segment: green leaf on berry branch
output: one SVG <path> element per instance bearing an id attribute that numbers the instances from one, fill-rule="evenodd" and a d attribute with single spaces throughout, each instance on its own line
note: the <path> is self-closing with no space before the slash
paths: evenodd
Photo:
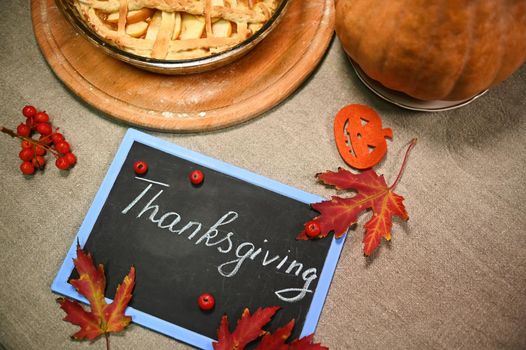
<path id="1" fill-rule="evenodd" d="M 359 215 L 365 210 L 372 209 L 373 215 L 365 225 L 364 244 L 364 253 L 367 257 L 377 248 L 383 236 L 386 240 L 391 240 L 392 217 L 397 216 L 404 220 L 409 218 L 403 203 L 404 198 L 393 191 L 400 179 L 410 151 L 416 143 L 416 138 L 410 144 L 406 152 L 401 169 L 395 181 L 391 186 L 387 186 L 383 175 L 379 175 L 373 170 L 369 170 L 356 174 L 341 168 L 336 172 L 329 171 L 315 175 L 320 181 L 339 190 L 352 190 L 357 192 L 354 196 L 346 198 L 335 196 L 328 200 L 310 205 L 321 214 L 306 224 L 304 230 L 298 235 L 297 239 L 303 240 L 326 237 L 332 231 L 338 239 L 348 231 L 349 227 L 356 223 Z M 313 238 L 312 231 L 320 234 Z"/>

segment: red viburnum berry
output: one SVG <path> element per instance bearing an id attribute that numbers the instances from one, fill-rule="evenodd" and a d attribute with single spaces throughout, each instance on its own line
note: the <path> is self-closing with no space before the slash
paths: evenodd
<path id="1" fill-rule="evenodd" d="M 36 115 L 37 111 L 35 107 L 30 105 L 25 105 L 22 110 L 22 114 L 27 118 L 33 117 Z"/>
<path id="2" fill-rule="evenodd" d="M 45 157 L 37 155 L 34 159 L 33 157 L 32 163 L 36 169 L 37 168 L 43 169 L 46 163 Z"/>
<path id="3" fill-rule="evenodd" d="M 56 144 L 55 143 L 55 148 L 58 152 L 62 154 L 66 154 L 66 153 L 70 152 L 70 146 L 68 142 L 64 141 L 63 141 Z"/>
<path id="4" fill-rule="evenodd" d="M 31 148 L 25 148 L 21 150 L 19 154 L 19 158 L 24 161 L 31 161 L 35 155 L 35 153 L 33 149 Z"/>
<path id="5" fill-rule="evenodd" d="M 64 136 L 60 133 L 54 133 L 51 135 L 51 139 L 53 143 L 57 144 L 65 140 Z"/>
<path id="6" fill-rule="evenodd" d="M 42 156 L 46 154 L 46 149 L 41 146 L 36 146 L 35 149 L 35 153 L 40 156 Z"/>
<path id="7" fill-rule="evenodd" d="M 49 115 L 45 112 L 39 112 L 34 115 L 34 122 L 37 123 L 45 123 L 49 122 Z"/>
<path id="8" fill-rule="evenodd" d="M 23 123 L 21 123 L 17 128 L 17 134 L 24 137 L 28 137 L 29 136 L 31 132 L 31 128 L 27 125 Z"/>
<path id="9" fill-rule="evenodd" d="M 71 152 L 69 152 L 65 154 L 64 157 L 68 162 L 68 163 L 70 166 L 74 166 L 76 163 L 77 159 L 75 155 Z"/>
<path id="10" fill-rule="evenodd" d="M 58 157 L 55 163 L 56 167 L 60 169 L 61 170 L 66 170 L 70 168 L 70 164 L 69 163 L 65 157 Z"/>
<path id="11" fill-rule="evenodd" d="M 34 173 L 35 172 L 35 168 L 32 163 L 28 161 L 24 161 L 20 166 L 20 169 L 24 175 L 30 175 Z"/>
<path id="12" fill-rule="evenodd" d="M 37 160 L 38 164 L 42 169 L 46 163 L 46 159 L 42 156 L 38 156 L 38 155 L 34 158 Z"/>
<path id="13" fill-rule="evenodd" d="M 50 124 L 46 122 L 41 123 L 37 124 L 36 129 L 37 132 L 44 136 L 50 135 L 52 132 L 52 128 Z"/>

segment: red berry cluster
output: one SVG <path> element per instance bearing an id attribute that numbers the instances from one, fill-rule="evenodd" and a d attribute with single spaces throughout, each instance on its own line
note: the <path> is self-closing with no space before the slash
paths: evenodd
<path id="1" fill-rule="evenodd" d="M 13 137 L 21 138 L 21 150 L 18 157 L 23 161 L 19 168 L 23 174 L 29 175 L 34 174 L 36 169 L 44 169 L 46 162 L 45 155 L 49 152 L 56 158 L 55 165 L 62 170 L 66 170 L 74 166 L 77 160 L 75 155 L 71 151 L 70 146 L 62 134 L 58 132 L 58 128 L 54 129 L 50 121 L 49 115 L 44 111 L 38 111 L 34 106 L 26 106 L 22 109 L 22 113 L 26 118 L 25 123 L 21 123 L 17 128 L 16 133 L 8 129 L 2 127 L 1 131 Z M 32 135 L 36 133 L 40 135 L 38 139 L 33 139 Z"/>

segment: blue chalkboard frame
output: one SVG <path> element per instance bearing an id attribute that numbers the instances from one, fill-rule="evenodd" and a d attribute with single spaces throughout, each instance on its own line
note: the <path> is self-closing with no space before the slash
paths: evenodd
<path id="1" fill-rule="evenodd" d="M 53 292 L 87 303 L 89 302 L 73 288 L 67 281 L 74 267 L 73 260 L 76 256 L 76 245 L 78 241 L 83 248 L 111 190 L 127 156 L 134 142 L 138 142 L 195 163 L 291 198 L 309 204 L 321 201 L 323 198 L 300 190 L 227 163 L 184 148 L 134 129 L 129 129 L 124 137 L 113 161 L 75 238 L 59 271 L 51 286 Z M 314 333 L 329 289 L 344 242 L 344 238 L 333 239 L 327 256 L 301 333 L 301 337 Z M 132 317 L 133 322 L 201 349 L 213 350 L 212 343 L 213 339 L 168 322 L 128 306 L 126 314 Z M 230 317 L 237 318 L 236 314 Z M 111 303 L 111 298 L 106 300 Z"/>

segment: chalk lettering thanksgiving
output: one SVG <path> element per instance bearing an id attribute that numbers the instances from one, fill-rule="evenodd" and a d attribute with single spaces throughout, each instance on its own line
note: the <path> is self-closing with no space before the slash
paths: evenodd
<path id="1" fill-rule="evenodd" d="M 236 255 L 233 259 L 227 261 L 217 267 L 219 274 L 227 278 L 235 276 L 245 263 L 255 263 L 267 268 L 275 269 L 298 278 L 299 285 L 275 291 L 275 295 L 280 299 L 286 302 L 296 302 L 302 300 L 308 293 L 313 293 L 309 288 L 312 282 L 318 278 L 316 268 L 304 268 L 304 264 L 286 256 L 273 255 L 268 249 L 257 247 L 253 242 L 236 242 L 236 234 L 227 227 L 238 219 L 239 215 L 236 211 L 228 211 L 210 227 L 204 227 L 199 221 L 186 221 L 175 211 L 163 211 L 156 202 L 169 185 L 163 183 L 142 178 L 135 178 L 149 183 L 147 187 L 132 200 L 122 211 L 122 215 L 136 215 L 137 219 L 148 220 L 159 228 L 167 230 L 180 236 L 184 236 L 190 240 L 195 241 L 195 245 L 203 244 L 207 247 L 215 247 L 218 253 L 228 255 Z"/>

